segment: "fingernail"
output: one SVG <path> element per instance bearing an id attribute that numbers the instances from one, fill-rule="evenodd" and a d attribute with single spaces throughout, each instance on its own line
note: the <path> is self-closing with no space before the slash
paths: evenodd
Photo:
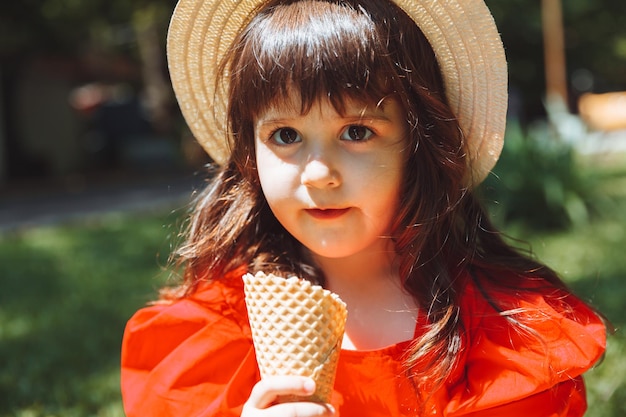
<path id="1" fill-rule="evenodd" d="M 308 379 L 304 382 L 303 387 L 307 393 L 314 393 L 316 388 L 314 380 Z"/>

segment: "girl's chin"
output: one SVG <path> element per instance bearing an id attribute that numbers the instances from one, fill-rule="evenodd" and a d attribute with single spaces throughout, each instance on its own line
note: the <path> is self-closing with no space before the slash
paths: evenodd
<path id="1" fill-rule="evenodd" d="M 362 235 L 354 236 L 348 239 L 344 236 L 340 239 L 323 239 L 313 240 L 309 238 L 300 241 L 313 258 L 320 258 L 336 260 L 349 259 L 353 261 L 361 256 L 365 262 L 372 258 L 384 253 L 393 253 L 394 249 L 393 240 L 386 238 L 380 238 L 369 241 L 367 237 Z"/>
<path id="2" fill-rule="evenodd" d="M 315 244 L 305 244 L 305 246 L 311 254 L 315 257 L 338 260 L 355 256 L 364 251 L 364 248 L 360 245 L 345 243 L 334 242 L 334 243 L 325 242 L 319 243 Z"/>
<path id="3" fill-rule="evenodd" d="M 326 242 L 321 243 L 317 242 L 313 243 L 309 241 L 310 242 L 301 242 L 305 247 L 308 252 L 314 257 L 331 258 L 335 258 L 337 259 L 347 257 L 355 252 L 350 250 L 346 245 L 336 244 L 329 244 Z"/>

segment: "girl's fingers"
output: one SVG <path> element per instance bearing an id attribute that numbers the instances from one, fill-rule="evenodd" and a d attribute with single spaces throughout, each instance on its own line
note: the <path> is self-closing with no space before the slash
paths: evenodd
<path id="1" fill-rule="evenodd" d="M 276 404 L 276 400 L 281 396 L 288 396 L 292 395 L 305 397 L 311 395 L 315 392 L 315 382 L 309 378 L 290 376 L 278 376 L 264 379 L 257 383 L 254 387 L 248 400 L 243 408 L 242 417 L 332 417 L 335 415 L 334 410 L 329 404 L 323 404 L 305 401 Z"/>
<path id="2" fill-rule="evenodd" d="M 315 391 L 315 382 L 310 378 L 290 376 L 276 376 L 263 379 L 256 384 L 253 389 L 247 402 L 247 404 L 255 408 L 262 409 L 269 407 L 279 396 L 289 395 L 304 396 L 312 395 Z"/>
<path id="3" fill-rule="evenodd" d="M 334 409 L 328 404 L 323 404 L 311 402 L 295 402 L 291 403 L 284 403 L 275 405 L 271 409 L 271 417 L 291 417 L 295 416 L 300 417 L 330 417 L 334 416 Z M 268 412 L 270 409 L 264 411 Z"/>

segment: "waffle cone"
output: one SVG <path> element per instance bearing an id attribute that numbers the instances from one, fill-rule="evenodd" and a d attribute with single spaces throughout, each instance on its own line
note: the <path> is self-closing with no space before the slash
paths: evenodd
<path id="1" fill-rule="evenodd" d="M 282 402 L 306 400 L 329 403 L 335 376 L 347 315 L 346 305 L 338 296 L 305 280 L 292 277 L 287 279 L 259 272 L 255 275 L 247 274 L 243 276 L 245 297 L 257 360 L 262 378 L 278 375 L 295 375 L 311 377 L 316 383 L 316 391 L 311 397 L 303 398 L 299 397 L 281 398 Z"/>

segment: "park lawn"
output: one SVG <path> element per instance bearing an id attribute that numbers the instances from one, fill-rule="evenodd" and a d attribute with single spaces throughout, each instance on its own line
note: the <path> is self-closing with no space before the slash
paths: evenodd
<path id="1" fill-rule="evenodd" d="M 32 228 L 0 236 L 0 356 L 4 364 L 0 367 L 0 416 L 37 417 L 123 417 L 119 390 L 119 349 L 125 322 L 133 312 L 155 296 L 156 290 L 167 278 L 165 266 L 172 242 L 176 240 L 179 214 L 153 213 L 105 216 L 84 223 Z M 587 374 L 590 407 L 587 416 L 618 417 L 626 414 L 626 338 L 621 330 L 626 323 L 626 284 L 622 281 L 626 273 L 626 198 L 615 216 L 599 219 L 566 232 L 530 232 L 514 227 L 511 232 L 529 242 L 537 256 L 561 273 L 576 292 L 602 310 L 619 330 L 610 340 L 604 362 Z"/>
<path id="2" fill-rule="evenodd" d="M 167 225 L 174 222 L 168 214 L 113 215 L 85 223 L 52 227 L 37 227 L 0 237 L 0 355 L 3 363 L 0 367 L 0 416 L 34 417 L 38 416 L 81 417 L 91 416 L 112 417 L 123 416 L 119 391 L 119 350 L 125 322 L 136 309 L 155 297 L 156 289 L 167 279 L 163 269 L 168 257 L 170 235 L 175 236 L 177 232 Z"/>

